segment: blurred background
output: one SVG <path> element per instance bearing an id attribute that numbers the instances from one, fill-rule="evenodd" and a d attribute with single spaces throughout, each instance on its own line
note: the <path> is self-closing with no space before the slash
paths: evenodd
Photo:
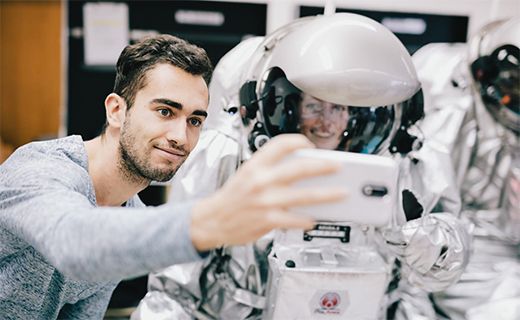
<path id="1" fill-rule="evenodd" d="M 104 122 L 104 98 L 111 92 L 115 76 L 115 62 L 124 46 L 150 34 L 167 33 L 179 36 L 205 48 L 214 64 L 228 51 L 246 37 L 266 34 L 299 17 L 320 14 L 330 10 L 359 13 L 381 22 L 398 36 L 411 53 L 429 42 L 465 42 L 480 27 L 491 20 L 520 14 L 520 1 L 515 0 L 296 0 L 202 1 L 44 1 L 0 0 L 0 163 L 4 161 L 15 148 L 34 140 L 42 140 L 77 133 L 87 140 L 97 136 Z M 106 318 L 125 317 L 146 292 L 146 276 L 121 283 L 112 298 Z M 140 194 L 144 202 L 151 206 L 165 203 L 166 186 L 152 185 Z"/>

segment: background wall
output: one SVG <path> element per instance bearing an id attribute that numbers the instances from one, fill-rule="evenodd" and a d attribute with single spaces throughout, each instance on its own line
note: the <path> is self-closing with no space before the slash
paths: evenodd
<path id="1" fill-rule="evenodd" d="M 58 135 L 60 124 L 62 84 L 61 39 L 61 17 L 62 3 L 58 1 L 0 1 L 0 138 L 3 142 L 0 151 L 0 163 L 6 158 L 11 149 L 7 145 L 17 147 L 32 140 Z"/>
<path id="2" fill-rule="evenodd" d="M 12 149 L 33 140 L 70 133 L 68 126 L 67 90 L 86 91 L 91 96 L 103 95 L 107 92 L 98 93 L 83 86 L 71 88 L 66 73 L 69 67 L 67 53 L 70 28 L 66 19 L 68 7 L 67 1 L 51 0 L 30 1 L 22 0 L 0 0 L 0 163 L 5 159 Z M 267 33 L 301 16 L 301 6 L 321 8 L 331 8 L 401 13 L 451 15 L 468 18 L 467 33 L 468 37 L 485 23 L 497 18 L 520 14 L 520 2 L 515 0 L 366 0 L 227 0 L 223 2 L 234 3 L 267 4 L 266 20 L 262 23 Z M 216 7 L 208 3 L 220 1 L 206 1 L 209 7 Z M 99 120 L 93 126 L 97 129 Z M 149 1 L 146 5 L 154 7 Z M 168 1 L 175 4 L 180 1 Z"/>

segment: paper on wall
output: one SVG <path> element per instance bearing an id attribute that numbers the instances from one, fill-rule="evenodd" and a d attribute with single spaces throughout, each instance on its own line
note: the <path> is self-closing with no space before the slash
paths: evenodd
<path id="1" fill-rule="evenodd" d="M 123 49 L 129 42 L 129 17 L 127 4 L 123 3 L 86 3 L 83 7 L 84 35 L 84 61 L 86 66 L 115 65 L 120 54 Z"/>

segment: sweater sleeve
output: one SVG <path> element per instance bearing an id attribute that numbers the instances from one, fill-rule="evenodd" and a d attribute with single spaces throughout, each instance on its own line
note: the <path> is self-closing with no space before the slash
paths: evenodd
<path id="1" fill-rule="evenodd" d="M 83 194 L 66 188 L 26 186 L 15 188 L 2 188 L 0 192 L 0 225 L 6 230 L 36 249 L 42 256 L 61 272 L 74 278 L 95 281 L 106 281 L 141 275 L 173 264 L 189 262 L 201 259 L 191 243 L 189 231 L 190 223 L 191 203 L 144 208 L 94 207 Z"/>
<path id="2" fill-rule="evenodd" d="M 74 304 L 68 304 L 64 305 L 59 314 L 57 319 L 69 319 L 80 320 L 99 319 L 103 319 L 108 306 L 109 301 L 116 284 L 114 283 L 109 283 L 88 298 L 81 300 Z"/>

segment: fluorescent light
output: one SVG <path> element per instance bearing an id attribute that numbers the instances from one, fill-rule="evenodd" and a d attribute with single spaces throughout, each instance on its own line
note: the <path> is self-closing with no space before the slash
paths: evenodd
<path id="1" fill-rule="evenodd" d="M 424 33 L 426 29 L 427 25 L 425 20 L 418 18 L 391 18 L 387 17 L 382 19 L 381 23 L 393 32 L 396 33 L 407 34 L 420 35 Z"/>
<path id="2" fill-rule="evenodd" d="M 215 26 L 221 26 L 224 24 L 225 20 L 224 14 L 222 12 L 214 11 L 207 11 L 185 10 L 177 10 L 175 13 L 175 21 L 180 24 L 202 25 Z"/>

